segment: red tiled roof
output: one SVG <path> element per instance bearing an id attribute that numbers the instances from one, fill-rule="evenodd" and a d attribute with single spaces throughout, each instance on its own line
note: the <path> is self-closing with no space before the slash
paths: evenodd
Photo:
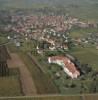
<path id="1" fill-rule="evenodd" d="M 73 65 L 75 64 L 71 62 L 69 58 L 61 56 L 55 56 L 50 58 L 52 59 L 50 60 L 62 60 L 65 65 L 65 66 L 68 70 L 74 74 L 76 72 L 78 72 L 75 65 Z"/>

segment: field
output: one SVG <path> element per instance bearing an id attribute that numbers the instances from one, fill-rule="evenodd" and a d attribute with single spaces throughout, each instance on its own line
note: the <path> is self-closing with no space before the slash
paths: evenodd
<path id="1" fill-rule="evenodd" d="M 10 53 L 11 58 L 12 59 L 8 61 L 8 63 L 9 67 L 14 69 L 17 68 L 18 69 L 20 74 L 19 75 L 20 79 L 21 87 L 23 94 L 27 96 L 27 95 L 31 95 L 36 94 L 36 88 L 31 76 L 31 74 L 27 68 L 27 66 L 25 66 L 25 65 L 18 55 L 15 53 Z"/>
<path id="2" fill-rule="evenodd" d="M 71 96 L 67 96 L 61 95 L 55 96 L 57 95 L 53 96 L 38 96 L 24 97 L 11 97 L 5 98 L 1 97 L 0 100 L 4 100 L 2 99 L 7 100 L 98 100 L 98 95 L 96 94 L 94 95 L 85 95 Z"/>
<path id="3" fill-rule="evenodd" d="M 20 87 L 19 77 L 17 75 L 13 75 L 14 74 L 13 73 L 16 74 L 14 72 L 16 71 L 13 72 L 12 70 L 11 74 L 12 72 L 12 75 L 8 76 L 9 77 L 0 77 L 0 96 L 18 96 L 22 95 Z"/>
<path id="4" fill-rule="evenodd" d="M 8 59 L 10 59 L 9 53 L 8 53 L 6 48 L 3 44 L 3 46 L 0 45 L 0 96 L 15 96 L 22 95 L 20 85 L 19 75 L 19 71 L 16 69 L 10 69 L 8 65 L 8 67 L 6 66 L 5 66 L 7 58 Z M 4 56 L 4 60 L 3 58 Z"/>
<path id="5" fill-rule="evenodd" d="M 83 84 L 86 84 L 88 89 L 85 92 L 85 90 L 81 90 L 84 91 L 83 93 L 89 93 L 89 86 L 91 86 L 91 80 L 83 81 L 77 80 L 73 81 L 69 79 L 66 79 L 67 76 L 66 75 L 62 70 L 61 72 L 60 66 L 50 65 L 46 64 L 48 63 L 46 62 L 42 62 L 43 58 L 46 61 L 46 58 L 44 58 L 46 56 L 41 56 L 35 53 L 37 52 L 33 51 L 36 44 L 35 42 L 33 43 L 30 42 L 32 41 L 24 41 L 24 42 L 21 47 L 17 49 L 13 44 L 9 44 L 9 46 L 8 46 L 11 52 L 17 53 L 23 61 L 24 63 L 27 67 L 31 73 L 33 79 L 35 84 L 36 84 L 37 92 L 39 94 L 58 94 L 58 92 L 62 94 L 66 94 L 65 98 L 64 96 L 60 97 L 38 97 L 40 98 L 35 97 L 25 98 L 26 99 L 20 97 L 20 98 L 14 100 L 17 100 L 48 100 L 60 100 L 60 99 L 64 100 L 68 99 L 66 100 L 91 100 L 89 99 L 93 100 L 92 95 L 91 98 L 88 96 L 75 96 L 76 95 L 80 93 L 81 92 L 80 84 L 81 86 L 81 82 L 83 82 Z M 98 56 L 98 54 L 97 50 L 93 47 L 88 47 L 90 48 L 76 48 L 71 51 L 72 55 L 76 56 L 82 63 L 90 63 L 90 64 L 94 69 L 98 70 L 97 66 L 98 64 L 97 60 Z M 35 57 L 35 58 L 46 71 L 47 69 L 47 68 L 51 67 L 51 69 L 48 69 L 47 74 L 46 73 L 42 73 L 36 65 L 30 58 L 27 54 L 27 53 L 32 50 Z M 76 87 L 74 88 L 69 88 L 65 87 L 70 83 L 72 83 L 76 84 Z M 56 72 L 60 72 L 62 77 L 58 79 L 56 77 Z M 69 94 L 71 95 L 73 95 L 74 93 L 74 97 L 68 97 Z M 95 96 L 95 100 L 97 100 L 97 96 Z M 51 73 L 52 77 L 48 75 L 50 75 Z M 20 95 L 17 93 L 16 91 L 17 95 Z M 58 88 L 55 87 L 57 86 Z M 59 87 L 59 91 L 58 89 Z M 7 95 L 9 95 L 8 93 Z M 9 100 L 8 98 L 7 100 Z M 46 69 L 45 68 L 46 66 Z"/>
<path id="6" fill-rule="evenodd" d="M 38 69 L 36 65 L 32 63 L 32 59 L 31 61 L 30 58 L 26 55 L 21 54 L 21 58 L 23 59 L 25 63 L 28 67 L 28 68 L 32 74 L 32 78 L 33 78 L 36 85 L 36 87 L 39 95 L 40 94 L 53 94 L 58 93 L 58 91 L 55 86 L 52 82 L 52 81 L 48 75 L 49 74 L 45 74 L 39 70 L 39 67 Z"/>
<path id="7" fill-rule="evenodd" d="M 30 48 L 31 44 L 29 45 L 26 45 L 29 43 L 25 44 L 27 43 L 25 42 L 22 47 L 18 49 L 14 46 L 10 45 L 9 48 L 11 51 L 12 52 L 16 52 L 20 57 L 23 61 L 24 63 L 27 67 L 31 73 L 32 77 L 32 79 L 33 79 L 37 89 L 37 93 L 40 94 L 53 94 L 58 93 L 58 90 L 57 89 L 51 80 L 51 79 L 48 74 L 45 74 L 39 70 L 38 66 L 36 66 L 36 65 L 32 60 L 27 54 L 28 52 L 31 48 L 31 46 Z"/>
<path id="8" fill-rule="evenodd" d="M 65 12 L 71 15 L 79 18 L 83 20 L 96 21 L 94 22 L 98 21 L 98 1 L 96 0 L 91 1 L 93 0 L 60 0 L 62 1 L 56 0 L 51 1 L 49 0 L 32 0 L 34 1 L 30 0 L 28 1 L 24 0 L 20 0 L 22 1 L 18 0 L 17 1 L 15 0 L 1 0 L 0 3 L 0 9 L 14 9 L 12 8 L 17 9 L 30 9 L 34 8 L 35 9 L 47 7 L 53 8 L 56 7 L 56 9 L 61 8 L 61 9 L 64 8 L 63 11 L 64 12 Z"/>
<path id="9" fill-rule="evenodd" d="M 91 65 L 95 70 L 98 70 L 98 63 L 97 58 L 98 60 L 98 51 L 95 47 L 91 46 L 93 47 L 85 48 L 74 48 L 76 49 L 72 51 L 71 54 L 78 58 L 80 62 L 86 64 L 84 63 L 88 64 L 87 63 Z"/>
<path id="10" fill-rule="evenodd" d="M 71 15 L 75 16 L 85 21 L 88 21 L 86 20 L 91 21 L 96 21 L 94 22 L 98 21 L 97 19 L 98 17 L 98 12 L 97 11 L 98 7 L 97 3 L 88 4 L 90 3 L 86 4 L 81 5 L 81 3 L 79 6 L 75 5 L 77 6 L 73 5 L 72 5 L 67 8 Z"/>
<path id="11" fill-rule="evenodd" d="M 70 31 L 70 36 L 73 38 L 80 37 L 84 37 L 88 35 L 88 33 L 97 33 L 98 31 L 98 29 L 94 28 L 86 28 L 82 29 L 82 28 L 73 27 Z"/>
<path id="12" fill-rule="evenodd" d="M 7 42 L 7 39 L 5 37 L 1 36 L 0 37 L 0 44 Z"/>

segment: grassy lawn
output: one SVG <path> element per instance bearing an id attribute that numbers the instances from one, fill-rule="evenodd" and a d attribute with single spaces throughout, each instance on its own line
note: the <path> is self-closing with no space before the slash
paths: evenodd
<path id="1" fill-rule="evenodd" d="M 11 76 L 7 77 L 0 77 L 0 96 L 20 96 L 21 94 L 20 87 L 19 80 L 17 76 Z"/>
<path id="2" fill-rule="evenodd" d="M 76 95 L 81 93 L 82 90 L 82 93 L 87 93 L 85 94 L 90 93 L 91 86 L 92 84 L 92 80 L 88 78 L 90 77 L 86 77 L 86 79 L 85 80 L 81 80 L 80 78 L 72 80 L 71 78 L 68 78 L 68 76 L 64 71 L 60 69 L 61 67 L 57 65 L 51 64 L 50 67 L 49 71 L 53 78 L 54 82 L 59 89 L 60 93 L 61 94 L 70 95 L 68 94 Z M 81 84 L 83 84 L 86 88 L 86 89 L 85 91 L 82 87 L 81 89 Z M 56 73 L 59 73 L 60 75 L 59 79 L 56 75 Z M 76 87 L 72 87 L 69 85 L 74 84 L 75 86 Z"/>
<path id="3" fill-rule="evenodd" d="M 87 63 L 91 65 L 95 70 L 98 70 L 98 50 L 97 50 L 94 48 L 76 48 L 75 50 L 70 53 L 79 59 L 81 63 L 86 63 L 87 65 Z"/>
<path id="4" fill-rule="evenodd" d="M 72 28 L 70 32 L 70 36 L 74 38 L 77 37 L 84 37 L 88 34 L 86 33 L 97 33 L 98 31 L 98 29 L 94 28 L 84 28 L 86 29 L 77 28 L 73 27 L 75 28 Z"/>

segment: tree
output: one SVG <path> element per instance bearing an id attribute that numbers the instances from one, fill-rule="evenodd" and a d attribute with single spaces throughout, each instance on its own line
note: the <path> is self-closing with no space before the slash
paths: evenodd
<path id="1" fill-rule="evenodd" d="M 92 71 L 92 68 L 87 64 L 82 64 L 81 66 L 81 70 L 83 74 L 87 74 Z"/>

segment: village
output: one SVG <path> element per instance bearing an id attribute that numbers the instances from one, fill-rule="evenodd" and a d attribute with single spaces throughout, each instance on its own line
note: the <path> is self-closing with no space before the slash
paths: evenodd
<path id="1" fill-rule="evenodd" d="M 47 44 L 44 44 L 44 48 L 43 49 L 55 50 L 59 48 L 67 50 L 69 49 L 69 46 L 71 42 L 75 42 L 73 44 L 77 45 L 78 44 L 82 42 L 83 43 L 88 43 L 92 38 L 91 39 L 89 35 L 87 38 L 87 39 L 79 37 L 74 38 L 70 36 L 70 30 L 75 27 L 82 28 L 80 29 L 84 29 L 89 28 L 87 29 L 93 28 L 97 29 L 98 27 L 97 23 L 91 22 L 84 22 L 80 20 L 79 19 L 74 17 L 61 15 L 62 16 L 50 15 L 51 16 L 47 15 L 17 15 L 12 14 L 11 17 L 10 22 L 11 23 L 2 28 L 6 31 L 14 32 L 21 35 L 25 37 L 26 41 L 28 39 L 32 39 L 36 40 L 40 42 L 40 45 L 43 42 Z M 39 48 L 41 50 L 39 47 L 39 45 L 37 45 L 37 49 Z M 89 34 L 91 33 L 86 33 Z M 97 47 L 97 42 L 96 45 Z M 92 32 L 91 34 L 93 34 Z M 96 32 L 95 34 L 97 34 Z"/>
<path id="2" fill-rule="evenodd" d="M 0 0 L 0 100 L 98 100 L 98 0 Z"/>
<path id="3" fill-rule="evenodd" d="M 8 17 L 5 13 L 6 18 L 5 25 L 1 25 L 0 29 L 2 33 L 8 33 L 10 34 L 6 35 L 6 39 L 8 40 L 9 45 L 8 47 L 12 46 L 16 50 L 17 54 L 24 56 L 29 56 L 30 58 L 26 60 L 32 59 L 36 62 L 33 63 L 46 75 L 48 74 L 47 78 L 48 77 L 50 77 L 52 82 L 57 88 L 61 94 L 69 94 L 69 93 L 73 94 L 90 93 L 94 93 L 98 92 L 98 88 L 96 85 L 98 81 L 98 78 L 95 76 L 98 76 L 97 64 L 97 60 L 95 65 L 91 63 L 93 62 L 86 61 L 84 58 L 90 54 L 86 54 L 90 52 L 90 53 L 94 52 L 92 48 L 97 52 L 98 50 L 98 27 L 97 23 L 88 21 L 83 21 L 78 18 L 68 15 L 70 16 L 64 15 L 37 15 L 31 14 L 25 13 L 27 14 L 21 14 L 11 13 Z M 87 35 L 81 36 L 72 36 L 72 32 L 77 30 L 81 30 Z M 95 67 L 95 69 L 94 70 L 93 66 Z M 94 84 L 92 81 L 94 81 L 95 80 Z M 80 53 L 80 55 L 77 54 Z M 83 61 L 81 59 L 82 57 Z M 33 68 L 30 69 L 33 70 Z M 52 89 L 48 90 L 51 91 L 51 90 Z M 75 91 L 72 90 L 76 89 L 75 90 Z M 6 19 L 8 18 L 9 20 Z M 89 30 L 92 29 L 91 31 Z"/>

